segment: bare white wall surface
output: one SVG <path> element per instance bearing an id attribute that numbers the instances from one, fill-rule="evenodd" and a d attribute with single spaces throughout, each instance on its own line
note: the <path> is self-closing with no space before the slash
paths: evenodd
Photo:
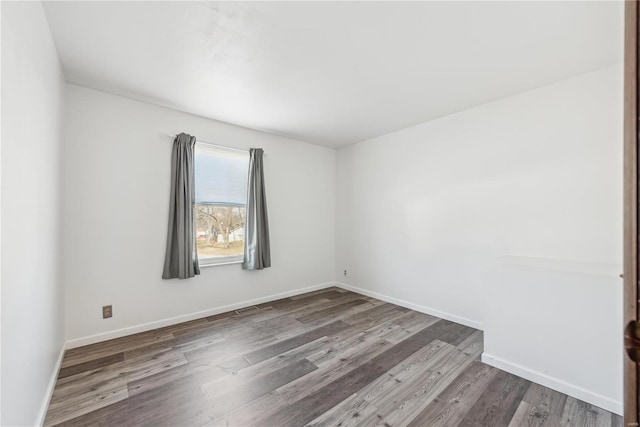
<path id="1" fill-rule="evenodd" d="M 496 257 L 508 254 L 555 259 L 622 264 L 622 66 L 613 66 L 341 149 L 337 157 L 337 187 L 336 276 L 338 281 L 429 308 L 437 314 L 477 327 L 483 324 L 481 300 L 484 274 Z"/>
<path id="2" fill-rule="evenodd" d="M 219 308 L 331 282 L 334 277 L 334 235 L 335 150 L 303 143 L 72 85 L 68 85 L 66 111 L 64 224 L 66 232 L 65 243 L 64 281 L 67 288 L 67 338 L 75 345 L 124 334 L 174 321 L 183 320 L 195 313 L 205 314 Z M 195 135 L 199 140 L 237 148 L 262 147 L 266 154 L 264 165 L 271 238 L 272 268 L 259 271 L 244 271 L 239 264 L 203 268 L 200 276 L 186 280 L 161 280 L 165 248 L 170 186 L 170 163 L 172 139 L 166 135 L 180 132 Z M 102 320 L 101 305 L 113 304 L 113 318 Z"/>
<path id="3" fill-rule="evenodd" d="M 64 341 L 64 300 L 60 274 L 61 255 L 60 228 L 61 188 L 60 184 L 64 77 L 40 2 L 2 2 L 1 45 L 2 65 L 1 193 L 2 215 L 1 270 L 2 292 L 2 363 L 1 368 L 2 386 L 2 425 L 34 425 L 40 422 L 48 403 L 51 381 L 57 374 L 57 363 Z"/>
<path id="4" fill-rule="evenodd" d="M 537 258 L 508 256 L 496 260 L 494 268 L 487 274 L 483 301 L 485 329 L 482 361 L 567 394 L 622 415 L 623 377 L 622 300 L 623 286 L 618 265 L 612 264 L 572 262 Z"/>

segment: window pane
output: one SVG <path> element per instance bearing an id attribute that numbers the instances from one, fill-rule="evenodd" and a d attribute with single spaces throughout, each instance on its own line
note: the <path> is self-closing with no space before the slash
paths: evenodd
<path id="1" fill-rule="evenodd" d="M 244 228 L 246 211 L 244 207 L 225 205 L 220 206 L 212 205 L 196 204 L 196 237 L 198 257 L 199 260 L 209 260 L 214 261 L 223 257 L 242 256 L 244 253 Z"/>
<path id="2" fill-rule="evenodd" d="M 204 144 L 196 144 L 195 161 L 195 179 L 196 183 L 195 200 L 196 204 L 206 203 L 211 204 L 246 205 L 248 170 L 249 156 L 248 152 L 242 152 L 220 149 Z"/>

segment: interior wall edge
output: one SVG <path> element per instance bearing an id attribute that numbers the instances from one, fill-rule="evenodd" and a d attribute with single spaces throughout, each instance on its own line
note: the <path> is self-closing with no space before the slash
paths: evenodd
<path id="1" fill-rule="evenodd" d="M 623 410 L 623 405 L 621 401 L 610 398 L 548 375 L 539 371 L 513 363 L 507 360 L 502 359 L 483 352 L 481 358 L 482 362 L 486 364 L 560 392 L 622 416 Z"/>
<path id="2" fill-rule="evenodd" d="M 335 286 L 335 282 L 326 282 L 284 292 L 244 301 L 177 316 L 132 326 L 83 337 L 72 339 L 66 341 L 66 349 L 71 349 L 126 336 L 176 324 L 243 308 L 301 294 Z"/>
<path id="3" fill-rule="evenodd" d="M 367 296 L 416 311 L 444 319 L 480 330 L 484 330 L 484 324 L 478 321 L 454 314 L 446 312 L 430 307 L 413 303 L 393 297 L 344 283 L 336 281 L 335 286 Z"/>
<path id="4" fill-rule="evenodd" d="M 55 387 L 64 356 L 66 349 L 66 342 L 63 341 L 62 345 L 48 384 L 43 399 L 42 404 L 39 411 L 37 416 L 35 425 L 39 426 L 43 426 L 47 412 Z"/>

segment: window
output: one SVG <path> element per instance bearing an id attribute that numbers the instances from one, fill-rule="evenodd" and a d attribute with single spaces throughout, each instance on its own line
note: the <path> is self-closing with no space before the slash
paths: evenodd
<path id="1" fill-rule="evenodd" d="M 244 253 L 244 241 L 249 153 L 230 149 L 218 148 L 214 146 L 202 143 L 196 143 L 195 158 L 195 217 L 198 260 L 201 265 L 207 265 L 242 261 Z"/>

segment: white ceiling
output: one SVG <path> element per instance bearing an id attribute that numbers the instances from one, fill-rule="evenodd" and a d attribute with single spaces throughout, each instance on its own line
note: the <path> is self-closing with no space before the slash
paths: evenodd
<path id="1" fill-rule="evenodd" d="M 80 2 L 47 2 L 44 7 L 68 82 L 73 83 L 252 128 L 332 147 L 347 145 L 621 61 L 622 57 L 623 2 L 168 2 Z"/>

